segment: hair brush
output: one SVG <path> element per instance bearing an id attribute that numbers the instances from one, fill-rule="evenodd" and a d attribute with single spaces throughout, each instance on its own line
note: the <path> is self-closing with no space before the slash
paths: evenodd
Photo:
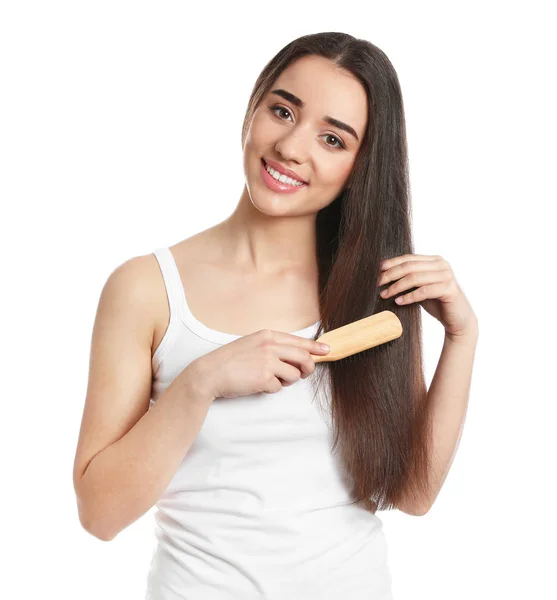
<path id="1" fill-rule="evenodd" d="M 385 310 L 327 332 L 317 338 L 316 342 L 327 343 L 330 347 L 330 351 L 325 355 L 311 355 L 315 363 L 334 361 L 353 356 L 363 351 L 398 338 L 402 335 L 403 328 L 399 318 L 391 311 Z"/>

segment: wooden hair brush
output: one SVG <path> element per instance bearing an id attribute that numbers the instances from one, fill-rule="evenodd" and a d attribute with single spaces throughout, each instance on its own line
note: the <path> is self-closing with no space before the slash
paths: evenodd
<path id="1" fill-rule="evenodd" d="M 316 341 L 328 344 L 331 350 L 325 355 L 311 355 L 315 363 L 339 360 L 351 356 L 368 349 L 401 337 L 403 329 L 399 318 L 391 311 L 386 310 L 375 314 L 327 332 L 320 336 Z"/>

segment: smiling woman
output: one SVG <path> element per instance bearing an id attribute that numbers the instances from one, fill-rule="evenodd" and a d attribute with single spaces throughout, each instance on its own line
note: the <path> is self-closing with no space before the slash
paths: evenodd
<path id="1" fill-rule="evenodd" d="M 308 248 L 317 254 L 321 324 L 313 339 L 325 332 L 387 308 L 375 285 L 384 258 L 412 252 L 409 212 L 407 152 L 402 97 L 396 74 L 386 55 L 371 43 L 336 32 L 303 37 L 286 46 L 264 69 L 255 84 L 242 129 L 242 142 L 249 204 L 265 214 L 290 218 L 290 226 L 306 217 L 311 238 L 315 229 L 315 246 L 308 242 Z M 353 483 L 352 491 L 356 503 L 375 511 L 397 507 L 411 514 L 422 514 L 429 489 L 429 430 L 430 424 L 420 342 L 421 318 L 419 305 L 399 306 L 389 303 L 388 308 L 400 314 L 405 334 L 403 338 L 367 352 L 356 365 L 341 362 L 328 365 L 335 440 Z M 282 189 L 269 185 L 268 178 L 251 177 L 251 165 L 261 159 L 279 172 L 310 184 L 299 189 L 284 183 Z M 288 203 L 281 202 L 276 192 L 295 192 Z M 235 223 L 247 213 L 237 210 L 228 223 Z M 395 366 L 401 364 L 409 365 L 405 371 Z"/>
<path id="2" fill-rule="evenodd" d="M 103 539 L 111 539 L 155 504 L 158 542 L 149 571 L 147 600 L 174 600 L 181 597 L 239 598 L 387 600 L 392 597 L 385 538 L 377 511 L 396 508 L 415 516 L 427 512 L 430 486 L 430 415 L 422 363 L 420 306 L 415 302 L 402 306 L 381 297 L 378 284 L 383 260 L 412 253 L 406 137 L 402 97 L 396 72 L 386 55 L 371 43 L 340 32 L 307 35 L 291 42 L 267 63 L 255 83 L 244 119 L 241 137 L 245 183 L 237 207 L 228 219 L 170 248 L 163 247 L 118 269 L 103 295 L 93 342 L 90 384 L 74 473 L 84 522 Z M 395 313 L 402 325 L 403 336 L 360 353 L 357 360 L 313 362 L 319 335 L 387 309 Z M 152 378 L 149 410 L 145 411 Z"/>

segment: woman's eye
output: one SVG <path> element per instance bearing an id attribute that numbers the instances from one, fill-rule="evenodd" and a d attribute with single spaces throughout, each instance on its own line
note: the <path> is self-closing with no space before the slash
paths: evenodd
<path id="1" fill-rule="evenodd" d="M 321 137 L 330 137 L 335 139 L 337 143 L 333 145 L 327 144 L 329 147 L 337 149 L 344 149 L 346 148 L 343 142 L 336 135 L 332 134 L 325 134 Z M 278 111 L 282 111 L 289 115 L 291 114 L 289 110 L 281 106 L 278 105 L 270 107 L 271 112 L 277 116 L 284 121 L 283 117 L 279 116 Z"/>
<path id="2" fill-rule="evenodd" d="M 281 106 L 273 106 L 271 107 L 270 108 L 271 112 L 272 112 L 278 116 L 277 112 L 275 111 L 283 111 L 289 114 L 291 113 L 285 108 Z M 278 117 L 281 118 L 283 117 Z"/>
<path id="3" fill-rule="evenodd" d="M 338 137 L 333 134 L 325 134 L 325 135 L 321 137 L 331 137 L 335 139 L 338 143 L 338 145 L 332 146 L 332 147 L 345 149 L 344 148 L 346 147 L 344 145 Z"/>

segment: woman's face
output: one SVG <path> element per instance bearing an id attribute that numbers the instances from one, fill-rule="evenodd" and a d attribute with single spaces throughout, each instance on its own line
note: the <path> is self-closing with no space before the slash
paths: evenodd
<path id="1" fill-rule="evenodd" d="M 264 213 L 291 215 L 313 214 L 331 203 L 341 192 L 352 169 L 367 126 L 367 96 L 362 84 L 346 71 L 333 66 L 327 59 L 313 55 L 300 58 L 281 73 L 255 112 L 245 142 L 243 160 L 247 189 L 253 204 Z M 283 167 L 296 173 L 298 178 L 308 183 L 292 193 L 282 193 L 267 186 L 262 172 L 262 161 L 272 161 L 279 169 Z M 327 116 L 335 119 L 342 124 L 326 122 Z"/>

